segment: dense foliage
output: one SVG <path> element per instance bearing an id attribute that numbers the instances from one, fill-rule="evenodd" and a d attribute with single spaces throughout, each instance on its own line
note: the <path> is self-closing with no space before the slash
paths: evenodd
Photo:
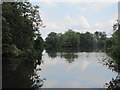
<path id="1" fill-rule="evenodd" d="M 112 78 L 112 80 L 105 84 L 105 87 L 109 88 L 107 89 L 110 90 L 108 89 L 112 90 L 120 88 L 120 24 L 119 23 L 115 23 L 117 24 L 114 24 L 113 28 L 114 32 L 111 38 L 107 39 L 106 44 L 106 50 L 109 57 L 109 58 L 104 59 L 105 66 L 106 64 L 109 68 L 110 69 L 113 71 L 114 71 L 118 72 L 118 76 L 117 74 L 116 78 Z"/>
<path id="2" fill-rule="evenodd" d="M 2 5 L 2 69 L 3 67 L 2 72 L 3 75 L 2 80 L 2 87 L 5 88 L 30 88 L 33 83 L 34 78 L 31 77 L 36 75 L 34 73 L 34 72 L 37 65 L 38 63 L 40 66 L 41 62 L 42 50 L 43 50 L 44 42 L 41 36 L 40 37 L 39 27 L 42 27 L 43 24 L 39 13 L 38 6 L 33 6 L 28 2 L 23 3 L 21 2 L 4 2 Z M 35 77 L 39 78 L 38 76 Z M 37 62 L 34 61 L 38 60 L 37 61 Z M 18 79 L 19 77 L 19 81 Z M 25 84 L 24 82 L 25 80 Z M 14 83 L 11 83 L 12 82 Z"/>
<path id="3" fill-rule="evenodd" d="M 17 56 L 22 55 L 28 53 L 32 53 L 34 49 L 38 49 L 37 48 L 41 50 L 43 49 L 43 41 L 40 35 L 38 27 L 42 25 L 42 21 L 39 14 L 38 6 L 33 6 L 28 2 L 23 3 L 21 2 L 14 2 L 8 3 L 10 2 L 4 2 L 2 5 L 2 32 L 3 30 L 2 39 L 3 55 L 3 57 L 7 55 Z M 38 45 L 39 46 L 35 45 L 40 42 Z M 37 38 L 36 40 L 34 39 Z M 39 40 L 37 39 L 40 39 L 40 41 Z"/>
<path id="4" fill-rule="evenodd" d="M 116 59 L 120 59 L 120 25 L 119 23 L 118 28 L 113 35 L 112 40 L 113 44 L 112 42 L 111 52 L 110 52 L 112 56 L 116 58 Z"/>
<path id="5" fill-rule="evenodd" d="M 80 48 L 81 51 L 86 50 L 90 51 L 94 49 L 104 50 L 105 48 L 106 43 L 105 45 L 107 38 L 105 32 L 97 32 L 97 31 L 93 34 L 89 32 L 83 33 L 76 32 L 72 30 L 70 30 L 66 31 L 63 35 L 62 33 L 58 33 L 58 34 L 54 32 L 51 32 L 46 39 L 45 44 L 46 42 L 46 48 L 54 48 L 52 47 L 57 48 L 70 47 L 74 48 L 75 47 Z"/>
<path id="6" fill-rule="evenodd" d="M 116 26 L 116 29 L 114 28 L 114 32 L 111 38 L 109 38 L 106 42 L 106 47 L 107 51 L 106 49 L 108 55 L 113 59 L 108 61 L 111 61 L 111 63 L 108 63 L 109 65 L 115 67 L 113 69 L 118 72 L 120 72 L 120 24 L 118 23 L 117 22 L 118 29 Z M 117 25 L 115 23 L 114 27 Z"/>

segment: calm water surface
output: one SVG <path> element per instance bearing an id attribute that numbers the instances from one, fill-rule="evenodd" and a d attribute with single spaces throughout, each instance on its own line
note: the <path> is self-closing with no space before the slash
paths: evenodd
<path id="1" fill-rule="evenodd" d="M 43 84 L 42 88 L 103 88 L 106 82 L 110 81 L 111 79 L 116 77 L 117 75 L 117 73 L 110 70 L 105 66 L 103 66 L 103 64 L 101 62 L 104 57 L 106 57 L 106 54 L 102 52 L 64 52 L 46 53 L 46 51 L 43 51 L 43 54 L 42 59 L 43 63 L 41 65 L 37 65 L 37 69 L 41 68 L 41 71 L 36 71 L 36 74 L 42 76 L 40 77 L 45 79 Z"/>

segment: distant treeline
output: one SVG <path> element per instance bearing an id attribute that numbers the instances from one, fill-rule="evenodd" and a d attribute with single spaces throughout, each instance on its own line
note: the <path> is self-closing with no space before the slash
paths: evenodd
<path id="1" fill-rule="evenodd" d="M 89 32 L 83 33 L 76 32 L 72 30 L 70 30 L 66 31 L 63 35 L 62 33 L 58 33 L 58 34 L 54 32 L 52 32 L 49 34 L 48 35 L 46 39 L 45 38 L 45 42 L 46 48 L 56 48 L 69 47 L 73 48 L 75 47 L 83 49 L 95 49 L 104 50 L 106 46 L 106 41 L 109 39 L 106 37 L 106 33 L 104 32 L 99 32 L 97 31 L 93 34 Z"/>

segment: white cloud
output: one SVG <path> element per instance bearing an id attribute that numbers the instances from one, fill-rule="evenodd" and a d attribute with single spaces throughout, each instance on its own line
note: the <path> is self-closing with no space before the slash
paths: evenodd
<path id="1" fill-rule="evenodd" d="M 40 30 L 41 34 L 44 40 L 51 31 L 56 32 L 62 32 L 59 30 L 62 30 L 62 26 L 61 28 L 59 24 L 55 22 L 56 21 L 52 19 L 48 16 L 50 15 L 48 15 L 41 9 L 39 9 L 41 15 L 40 15 L 42 19 L 44 24 L 46 27 L 44 28 L 40 28 Z"/>
<path id="2" fill-rule="evenodd" d="M 67 23 L 64 25 L 69 26 L 78 26 L 78 25 L 84 28 L 89 28 L 90 26 L 90 24 L 86 18 L 87 17 L 82 16 L 78 16 L 77 19 L 72 19 L 69 15 L 65 15 L 64 19 L 65 18 L 64 20 L 66 20 L 63 22 Z"/>
<path id="3" fill-rule="evenodd" d="M 56 29 L 57 27 L 56 23 L 55 23 L 51 20 L 47 14 L 40 9 L 39 10 L 44 24 L 45 24 L 46 28 L 52 29 Z"/>
<path id="4" fill-rule="evenodd" d="M 40 32 L 42 33 L 42 37 L 44 38 L 47 37 L 47 36 L 51 31 L 59 33 L 62 32 L 62 33 L 66 31 L 66 30 L 70 28 L 75 30 L 75 31 L 77 30 L 73 28 L 76 27 L 80 28 L 76 31 L 81 32 L 85 32 L 88 31 L 92 33 L 94 33 L 96 31 L 102 31 L 102 32 L 104 31 L 109 35 L 113 33 L 113 27 L 112 27 L 115 21 L 115 19 L 111 19 L 106 21 L 98 22 L 93 23 L 93 24 L 89 22 L 85 16 L 79 16 L 75 19 L 74 19 L 67 14 L 65 15 L 63 20 L 61 24 L 61 22 L 54 22 L 54 20 L 51 20 L 47 15 L 46 16 L 44 12 L 42 12 L 43 14 L 42 18 L 45 18 L 43 19 L 44 21 L 45 26 L 46 24 L 46 28 L 42 29 L 41 30 Z"/>
<path id="5" fill-rule="evenodd" d="M 102 26 L 101 23 L 98 22 L 94 24 L 97 28 L 98 27 Z"/>
<path id="6" fill-rule="evenodd" d="M 78 15 L 79 14 L 74 14 L 74 17 L 73 17 L 66 13 L 66 15 L 65 15 L 63 20 L 61 16 L 59 19 L 55 20 L 53 19 L 55 18 L 50 18 L 49 14 L 47 13 L 46 15 L 45 11 L 42 10 L 42 8 L 39 9 L 41 16 L 41 17 L 43 21 L 43 23 L 47 26 L 43 29 L 40 29 L 40 31 L 42 35 L 43 38 L 45 39 L 50 32 L 52 31 L 57 33 L 62 32 L 62 33 L 66 31 L 68 28 L 69 30 L 69 28 L 79 32 L 84 32 L 89 31 L 93 33 L 94 32 L 97 30 L 98 31 L 106 31 L 108 35 L 109 34 L 112 33 L 113 30 L 112 29 L 114 18 L 116 18 L 118 14 L 116 14 L 116 16 L 109 20 L 101 22 L 97 21 L 99 22 L 90 23 L 92 22 L 88 21 L 87 17 L 84 16 L 80 14 Z M 103 4 L 96 2 L 92 3 L 86 3 L 85 2 L 86 6 L 85 8 L 81 8 L 78 10 L 82 10 L 80 11 L 85 12 L 89 10 L 92 10 L 96 12 L 101 10 L 110 5 L 114 3 L 101 3 Z M 49 1 L 47 0 L 45 0 L 44 3 L 45 5 L 45 2 L 47 6 L 47 4 L 53 6 L 56 4 L 57 4 L 59 3 Z M 77 4 L 77 1 L 74 2 Z M 73 2 L 72 0 L 69 2 Z M 33 0 L 36 1 L 38 0 Z M 38 2 L 40 2 L 39 0 Z M 77 26 L 77 30 L 76 28 Z"/>
<path id="7" fill-rule="evenodd" d="M 96 31 L 106 32 L 109 36 L 110 35 L 113 33 L 113 27 L 112 27 L 115 22 L 115 19 L 105 20 L 107 21 L 97 22 L 93 23 L 93 24 L 88 21 L 86 17 L 82 16 L 79 16 L 75 19 L 71 18 L 69 15 L 65 15 L 64 20 L 65 20 L 63 24 L 63 27 L 70 28 L 68 27 L 72 27 L 74 30 L 74 26 L 75 27 L 81 28 L 77 30 L 76 31 L 84 33 L 84 32 L 88 31 L 92 33 L 94 33 Z"/>
<path id="8" fill-rule="evenodd" d="M 85 60 L 84 60 L 81 67 L 79 68 L 83 71 L 87 69 L 89 65 L 89 61 Z"/>
<path id="9" fill-rule="evenodd" d="M 81 25 L 85 28 L 89 28 L 90 27 L 90 23 L 88 21 L 84 16 L 80 16 L 77 22 L 79 26 L 80 25 Z"/>
<path id="10" fill-rule="evenodd" d="M 72 64 L 68 66 L 66 71 L 69 72 L 75 67 L 76 67 L 80 64 L 78 63 L 72 63 Z"/>
<path id="11" fill-rule="evenodd" d="M 60 28 L 55 24 L 57 23 L 53 23 L 47 22 L 49 23 L 45 23 L 46 27 L 46 29 L 51 29 L 52 30 Z"/>
<path id="12" fill-rule="evenodd" d="M 98 30 L 96 31 L 102 31 L 103 33 L 103 31 L 110 35 L 111 34 L 113 33 L 113 27 L 112 27 L 115 22 L 115 20 L 113 19 L 111 19 L 106 21 L 100 22 L 98 22 L 94 24 L 94 25 L 90 28 L 94 31 Z"/>
<path id="13" fill-rule="evenodd" d="M 67 25 L 71 25 L 75 24 L 75 23 L 69 15 L 65 15 L 65 17 L 64 17 L 67 24 Z"/>

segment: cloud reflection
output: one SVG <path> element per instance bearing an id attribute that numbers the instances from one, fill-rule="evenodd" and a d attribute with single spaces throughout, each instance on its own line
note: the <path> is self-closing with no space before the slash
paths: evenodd
<path id="1" fill-rule="evenodd" d="M 98 63 L 98 59 L 102 58 L 101 53 L 92 53 L 80 52 L 81 53 L 77 53 L 78 57 L 78 58 L 73 61 L 75 62 L 70 63 L 66 62 L 66 60 L 63 56 L 62 58 L 59 54 L 56 58 L 52 59 L 51 57 L 50 59 L 48 55 L 44 58 L 45 60 L 42 71 L 42 75 L 40 76 L 44 76 L 46 79 L 45 83 L 44 84 L 43 88 L 96 88 L 101 88 L 103 84 L 107 81 L 109 81 L 112 77 L 116 75 L 116 73 L 114 73 L 102 66 Z M 97 54 L 97 56 L 95 55 Z"/>

